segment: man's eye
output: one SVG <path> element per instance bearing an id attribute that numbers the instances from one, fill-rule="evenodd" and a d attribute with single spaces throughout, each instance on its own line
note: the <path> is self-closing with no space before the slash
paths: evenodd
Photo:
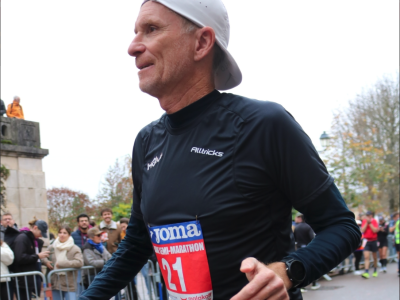
<path id="1" fill-rule="evenodd" d="M 150 26 L 149 29 L 150 32 L 154 32 L 156 29 L 156 27 L 152 26 Z"/>

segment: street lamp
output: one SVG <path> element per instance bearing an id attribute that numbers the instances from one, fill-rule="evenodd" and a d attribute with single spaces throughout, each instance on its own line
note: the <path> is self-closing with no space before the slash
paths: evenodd
<path id="1" fill-rule="evenodd" d="M 326 149 L 328 147 L 330 138 L 328 134 L 324 131 L 320 137 L 320 141 L 323 148 Z"/>

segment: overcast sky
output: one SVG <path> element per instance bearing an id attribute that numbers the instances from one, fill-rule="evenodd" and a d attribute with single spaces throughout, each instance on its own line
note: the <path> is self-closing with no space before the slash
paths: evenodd
<path id="1" fill-rule="evenodd" d="M 127 54 L 127 49 L 134 36 L 134 23 L 140 8 L 141 0 L 104 1 L 100 0 L 2 0 L 1 5 L 1 98 L 7 104 L 11 103 L 14 95 L 20 95 L 26 119 L 40 122 L 42 148 L 48 148 L 51 154 L 43 160 L 47 188 L 64 186 L 87 193 L 93 198 L 97 195 L 100 182 L 109 167 L 117 158 L 131 153 L 134 140 L 139 130 L 150 122 L 159 118 L 163 112 L 156 99 L 142 93 L 138 87 L 137 71 L 134 59 Z M 324 130 L 329 130 L 334 110 L 346 106 L 347 102 L 384 75 L 394 76 L 399 68 L 399 0 L 293 1 L 247 1 L 225 0 L 231 26 L 229 49 L 243 72 L 243 83 L 230 92 L 262 100 L 268 100 L 280 103 L 292 114 L 311 138 L 316 147 L 320 148 L 319 137 Z"/>

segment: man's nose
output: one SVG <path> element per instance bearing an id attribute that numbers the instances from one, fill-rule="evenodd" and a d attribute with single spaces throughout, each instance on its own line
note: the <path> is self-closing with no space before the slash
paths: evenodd
<path id="1" fill-rule="evenodd" d="M 140 39 L 140 37 L 141 36 L 137 35 L 136 36 L 133 40 L 129 46 L 128 50 L 128 54 L 131 56 L 136 57 L 141 54 L 145 52 L 146 48 L 145 46 Z"/>

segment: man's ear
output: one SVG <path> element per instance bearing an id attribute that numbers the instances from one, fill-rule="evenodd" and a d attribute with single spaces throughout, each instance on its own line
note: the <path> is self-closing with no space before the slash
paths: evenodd
<path id="1" fill-rule="evenodd" d="M 215 41 L 215 34 L 214 30 L 210 27 L 203 27 L 196 31 L 195 35 L 196 41 L 195 47 L 194 58 L 195 61 L 199 61 L 201 60 L 209 54 L 212 53 Z"/>

